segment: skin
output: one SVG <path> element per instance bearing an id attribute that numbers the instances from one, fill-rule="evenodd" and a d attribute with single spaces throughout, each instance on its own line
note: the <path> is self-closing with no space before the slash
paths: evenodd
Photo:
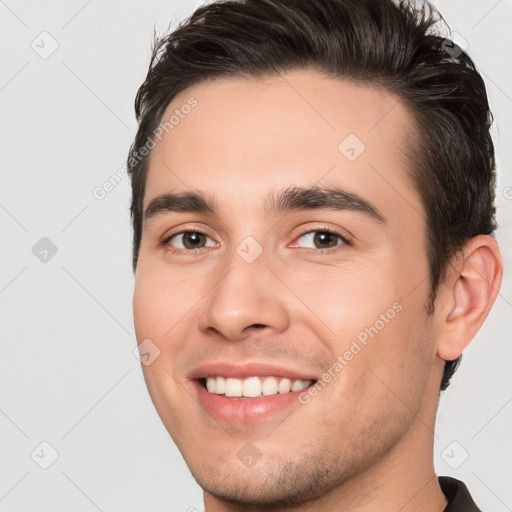
<path id="1" fill-rule="evenodd" d="M 408 174 L 409 163 L 403 155 L 405 136 L 416 129 L 410 114 L 394 95 L 369 86 L 360 86 L 304 70 L 262 80 L 221 79 L 193 85 L 174 97 L 163 119 L 193 96 L 199 103 L 152 151 L 143 208 L 162 192 L 203 191 L 216 199 L 217 214 L 167 212 L 149 219 L 144 228 L 137 267 L 133 306 L 137 340 L 152 339 L 161 355 L 143 370 L 150 395 L 164 424 L 205 493 L 205 511 L 265 510 L 436 511 L 442 512 L 447 502 L 437 482 L 432 460 L 434 424 L 444 360 L 456 358 L 476 334 L 496 296 L 501 278 L 501 261 L 495 241 L 489 236 L 477 236 L 454 258 L 438 292 L 433 316 L 425 314 L 430 287 L 424 235 L 426 227 L 424 208 Z M 256 424 L 236 425 L 214 419 L 197 402 L 188 372 L 207 361 L 270 362 L 321 376 L 350 346 L 355 337 L 397 302 L 403 309 L 306 405 L 297 403 Z M 386 218 L 385 225 L 355 211 L 303 210 L 277 216 L 264 212 L 264 198 L 269 191 L 307 185 L 339 186 L 366 199 Z M 326 228 L 354 235 L 330 252 L 300 234 L 305 229 L 321 231 Z M 207 235 L 201 254 L 183 248 L 181 235 L 165 242 L 170 235 L 195 228 Z M 348 134 L 356 134 L 365 144 L 366 150 L 352 163 L 337 148 Z M 235 250 L 248 235 L 256 239 L 264 252 L 252 263 L 245 262 Z M 257 447 L 262 457 L 250 468 L 241 463 L 236 453 L 249 441 Z"/>

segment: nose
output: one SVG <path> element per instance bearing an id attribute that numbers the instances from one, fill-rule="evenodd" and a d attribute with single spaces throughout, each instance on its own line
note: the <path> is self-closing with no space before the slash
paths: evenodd
<path id="1" fill-rule="evenodd" d="M 265 330 L 279 332 L 285 331 L 289 325 L 290 317 L 286 304 L 285 291 L 276 283 L 276 279 L 273 273 L 267 266 L 266 259 L 263 254 L 257 259 L 251 263 L 244 261 L 235 251 L 228 263 L 211 290 L 207 295 L 203 303 L 203 308 L 199 316 L 199 328 L 204 332 L 215 332 L 226 340 L 235 341 L 242 340 L 255 330 Z"/>

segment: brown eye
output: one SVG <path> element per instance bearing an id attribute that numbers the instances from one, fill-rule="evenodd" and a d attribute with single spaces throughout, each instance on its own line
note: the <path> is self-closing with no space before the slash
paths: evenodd
<path id="1" fill-rule="evenodd" d="M 303 240 L 309 245 L 303 245 L 299 244 L 300 247 L 310 248 L 312 249 L 331 248 L 347 243 L 344 237 L 337 233 L 332 231 L 324 230 L 312 230 L 298 237 L 298 240 Z"/>
<path id="2" fill-rule="evenodd" d="M 184 231 L 173 235 L 167 239 L 166 243 L 177 249 L 181 249 L 185 250 L 190 249 L 200 249 L 206 247 L 215 247 L 216 245 L 210 237 L 203 233 L 195 231 Z M 208 240 L 212 241 L 208 244 Z"/>

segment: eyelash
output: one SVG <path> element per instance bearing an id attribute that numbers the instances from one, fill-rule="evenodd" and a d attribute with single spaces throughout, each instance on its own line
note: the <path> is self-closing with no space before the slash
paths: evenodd
<path id="1" fill-rule="evenodd" d="M 319 249 L 301 248 L 309 253 L 320 254 L 330 254 L 339 250 L 343 246 L 351 246 L 352 242 L 339 232 L 335 230 L 326 227 L 324 228 L 310 229 L 306 228 L 295 237 L 295 241 L 307 234 L 318 232 L 331 234 L 339 238 L 343 243 L 335 246 L 324 249 Z M 195 233 L 202 234 L 210 238 L 207 234 L 197 229 L 193 229 L 184 230 L 171 234 L 162 241 L 161 245 L 167 248 L 167 249 L 171 254 L 182 253 L 188 253 L 194 255 L 203 253 L 206 247 L 191 249 L 178 249 L 168 245 L 172 238 L 178 235 L 189 233 Z"/>

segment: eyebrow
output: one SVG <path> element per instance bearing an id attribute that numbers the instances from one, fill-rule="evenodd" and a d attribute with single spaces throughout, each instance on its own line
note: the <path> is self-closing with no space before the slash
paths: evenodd
<path id="1" fill-rule="evenodd" d="M 361 213 L 379 224 L 386 224 L 386 219 L 378 209 L 368 201 L 357 194 L 335 187 L 328 188 L 314 186 L 310 187 L 290 187 L 278 192 L 272 192 L 265 198 L 265 213 L 276 216 L 294 211 L 309 210 L 351 211 Z M 201 191 L 190 191 L 192 192 L 164 193 L 154 198 L 147 207 L 144 213 L 144 224 L 156 216 L 170 212 L 191 212 L 217 215 L 217 209 L 215 201 Z"/>

